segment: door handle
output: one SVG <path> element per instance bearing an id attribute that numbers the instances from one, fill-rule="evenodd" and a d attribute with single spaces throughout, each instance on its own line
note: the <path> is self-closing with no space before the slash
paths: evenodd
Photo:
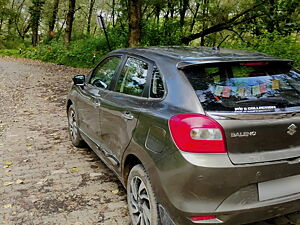
<path id="1" fill-rule="evenodd" d="M 121 115 L 124 116 L 122 117 L 128 120 L 133 120 L 134 118 L 134 116 L 129 112 L 125 112 Z"/>
<path id="2" fill-rule="evenodd" d="M 101 105 L 101 104 L 100 100 L 96 100 L 94 103 L 95 107 L 100 107 Z"/>
<path id="3" fill-rule="evenodd" d="M 95 108 L 99 107 L 100 105 L 101 107 L 101 101 L 99 99 L 93 98 L 92 97 L 92 102 Z"/>

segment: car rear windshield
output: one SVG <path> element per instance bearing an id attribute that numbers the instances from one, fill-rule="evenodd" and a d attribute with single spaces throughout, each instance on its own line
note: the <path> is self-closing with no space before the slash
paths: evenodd
<path id="1" fill-rule="evenodd" d="M 294 69 L 286 62 L 237 62 L 233 63 L 224 63 L 197 65 L 183 69 L 186 75 L 194 89 L 203 107 L 207 111 L 228 111 L 248 113 L 249 112 L 268 112 L 286 109 L 288 107 L 293 107 L 300 106 L 300 74 L 299 70 Z"/>

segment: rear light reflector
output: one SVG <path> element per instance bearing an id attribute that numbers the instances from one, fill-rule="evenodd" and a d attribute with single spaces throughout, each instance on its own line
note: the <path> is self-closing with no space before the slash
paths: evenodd
<path id="1" fill-rule="evenodd" d="M 169 122 L 169 126 L 171 134 L 175 143 L 179 149 L 186 152 L 199 153 L 226 153 L 225 136 L 224 131 L 222 127 L 218 122 L 207 116 L 199 114 L 189 113 L 182 113 L 184 114 L 179 114 L 172 117 Z"/>
<path id="2" fill-rule="evenodd" d="M 190 220 L 194 221 L 198 221 L 207 220 L 215 219 L 218 217 L 214 216 L 194 216 L 190 218 L 192 219 Z"/>

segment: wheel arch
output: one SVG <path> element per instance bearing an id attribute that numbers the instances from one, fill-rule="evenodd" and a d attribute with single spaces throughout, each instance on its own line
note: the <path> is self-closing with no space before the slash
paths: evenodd
<path id="1" fill-rule="evenodd" d="M 68 99 L 67 104 L 67 111 L 68 111 L 70 106 L 74 104 L 73 103 L 72 100 Z"/>
<path id="2" fill-rule="evenodd" d="M 141 161 L 137 156 L 133 154 L 128 154 L 130 155 L 127 155 L 125 160 L 124 160 L 122 176 L 124 185 L 126 187 L 128 176 L 130 172 L 131 169 L 135 166 L 139 164 L 143 165 Z"/>

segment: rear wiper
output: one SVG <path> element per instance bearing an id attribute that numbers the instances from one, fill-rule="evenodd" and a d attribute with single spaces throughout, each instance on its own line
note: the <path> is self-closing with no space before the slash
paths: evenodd
<path id="1" fill-rule="evenodd" d="M 241 100 L 236 102 L 236 104 L 254 103 L 260 102 L 263 103 L 272 103 L 288 105 L 289 103 L 289 101 L 283 98 L 279 97 L 270 97 L 268 98 L 263 98 L 249 99 Z"/>

